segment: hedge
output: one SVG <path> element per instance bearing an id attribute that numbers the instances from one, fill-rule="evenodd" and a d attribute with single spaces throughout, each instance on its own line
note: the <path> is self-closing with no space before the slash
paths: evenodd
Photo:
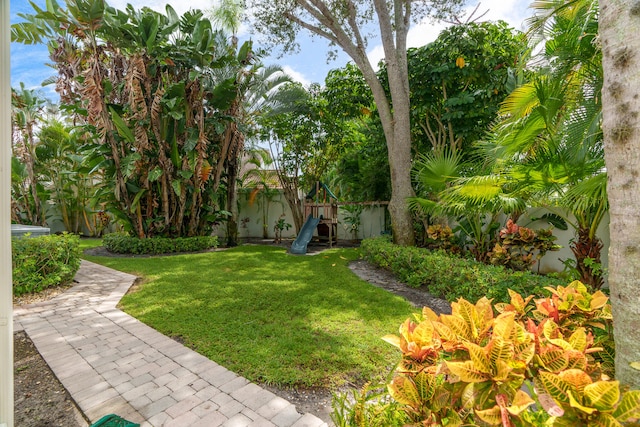
<path id="1" fill-rule="evenodd" d="M 559 279 L 535 274 L 527 271 L 513 271 L 500 266 L 488 265 L 439 250 L 433 251 L 421 248 L 394 245 L 386 236 L 362 240 L 361 249 L 364 259 L 395 274 L 397 278 L 412 287 L 425 287 L 432 295 L 446 299 L 451 302 L 461 297 L 473 302 L 485 296 L 495 302 L 509 302 L 508 288 L 524 295 L 535 294 L 545 294 L 544 287 L 562 285 L 566 283 Z"/>
<path id="2" fill-rule="evenodd" d="M 68 234 L 32 237 L 24 237 L 12 238 L 13 293 L 17 296 L 27 293 L 39 292 L 47 288 L 70 283 L 80 266 L 79 236 Z"/>
<path id="3" fill-rule="evenodd" d="M 219 246 L 217 236 L 202 236 L 178 238 L 169 238 L 157 237 L 141 239 L 124 233 L 112 233 L 104 236 L 103 241 L 104 247 L 110 252 L 122 254 L 159 254 L 202 251 Z"/>

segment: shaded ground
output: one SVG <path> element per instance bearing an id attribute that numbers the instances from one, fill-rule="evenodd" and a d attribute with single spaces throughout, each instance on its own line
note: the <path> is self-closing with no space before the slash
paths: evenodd
<path id="1" fill-rule="evenodd" d="M 29 427 L 79 427 L 87 425 L 68 394 L 39 354 L 25 333 L 16 333 L 14 338 L 15 368 L 15 425 Z M 450 305 L 444 300 L 435 298 L 423 290 L 411 288 L 397 281 L 390 272 L 376 267 L 365 261 L 359 260 L 350 263 L 351 270 L 362 279 L 405 298 L 417 308 L 428 306 L 437 313 L 450 312 Z M 322 388 L 296 389 L 281 389 L 262 385 L 265 388 L 296 405 L 297 410 L 302 413 L 310 412 L 332 425 L 330 416 L 332 400 L 332 394 L 329 390 Z M 25 296 L 19 300 L 15 300 L 13 304 L 27 304 L 51 298 L 67 288 L 57 288 L 37 296 Z M 100 246 L 86 251 L 87 254 L 103 256 L 115 256 Z M 313 255 L 329 247 L 325 245 L 310 244 L 308 248 L 308 254 Z M 354 243 L 341 241 L 336 247 L 357 247 Z M 272 244 L 272 241 L 260 241 L 249 243 Z M 291 242 L 284 241 L 280 245 L 286 247 L 290 246 Z"/>
<path id="2" fill-rule="evenodd" d="M 14 408 L 15 426 L 26 427 L 79 427 L 88 425 L 66 390 L 60 383 L 28 337 L 24 332 L 16 332 L 14 336 Z"/>

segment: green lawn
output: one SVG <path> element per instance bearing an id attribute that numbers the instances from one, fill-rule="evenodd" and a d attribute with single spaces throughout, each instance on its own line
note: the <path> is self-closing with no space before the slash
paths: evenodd
<path id="1" fill-rule="evenodd" d="M 358 258 L 358 249 L 334 249 L 315 256 L 291 256 L 284 249 L 266 246 L 242 246 L 221 252 L 146 258 L 116 258 L 84 256 L 88 260 L 144 277 L 144 283 L 137 291 L 124 297 L 121 304 L 123 310 L 167 335 L 181 337 L 187 345 L 211 359 L 251 380 L 281 386 L 331 386 L 383 377 L 399 359 L 399 353 L 391 346 L 380 339 L 384 334 L 396 333 L 400 324 L 415 310 L 401 298 L 372 286 L 356 277 L 347 267 L 349 261 Z M 83 240 L 83 248 L 95 245 L 95 241 Z"/>

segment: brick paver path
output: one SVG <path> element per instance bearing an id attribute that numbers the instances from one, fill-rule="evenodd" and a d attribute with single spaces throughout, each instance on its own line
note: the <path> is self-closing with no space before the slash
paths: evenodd
<path id="1" fill-rule="evenodd" d="M 14 329 L 26 331 L 50 367 L 91 422 L 95 422 L 103 416 L 114 413 L 144 426 L 235 427 L 248 426 L 259 427 L 314 427 L 327 426 L 322 420 L 310 414 L 298 414 L 294 405 L 163 335 L 116 308 L 118 302 L 135 280 L 134 276 L 83 260 L 76 277 L 77 285 L 49 301 L 14 309 Z"/>

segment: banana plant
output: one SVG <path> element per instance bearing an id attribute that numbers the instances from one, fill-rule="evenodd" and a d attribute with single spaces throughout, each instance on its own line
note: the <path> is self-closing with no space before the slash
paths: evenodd
<path id="1" fill-rule="evenodd" d="M 222 175 L 214 168 L 226 159 L 221 147 L 224 143 L 223 132 L 233 120 L 226 112 L 238 96 L 234 77 L 220 78 L 216 71 L 226 67 L 241 68 L 236 53 L 229 46 L 226 34 L 213 28 L 201 11 L 192 10 L 179 17 L 170 5 L 163 14 L 143 6 L 139 11 L 129 4 L 124 10 L 115 9 L 102 1 L 75 0 L 66 2 L 66 8 L 52 0 L 42 9 L 33 4 L 35 14 L 22 16 L 25 22 L 13 26 L 14 40 L 29 43 L 39 41 L 48 42 L 59 77 L 55 82 L 62 101 L 76 115 L 75 120 L 83 124 L 87 135 L 95 134 L 95 164 L 102 168 L 106 190 L 101 192 L 108 209 L 139 237 L 197 235 L 209 233 L 218 216 L 220 192 L 224 190 L 216 179 Z M 249 45 L 241 47 L 242 56 L 249 57 L 251 50 Z"/>

